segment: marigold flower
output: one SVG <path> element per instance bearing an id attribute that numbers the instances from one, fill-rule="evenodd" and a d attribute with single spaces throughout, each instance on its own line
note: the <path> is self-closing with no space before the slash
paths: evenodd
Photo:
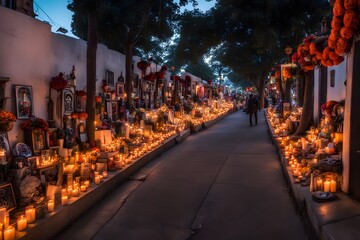
<path id="1" fill-rule="evenodd" d="M 345 9 L 343 5 L 339 2 L 341 1 L 336 1 L 333 8 L 333 12 L 334 16 L 340 16 L 344 14 L 345 13 Z"/>
<path id="2" fill-rule="evenodd" d="M 357 29 L 359 24 L 359 17 L 356 11 L 352 10 L 346 10 L 343 21 L 344 21 L 344 25 L 348 27 L 353 27 L 351 28 Z"/>

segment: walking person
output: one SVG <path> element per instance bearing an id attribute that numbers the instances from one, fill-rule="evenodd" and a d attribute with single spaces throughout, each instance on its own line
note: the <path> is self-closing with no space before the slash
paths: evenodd
<path id="1" fill-rule="evenodd" d="M 247 110 L 249 114 L 250 126 L 252 126 L 252 119 L 254 115 L 255 121 L 255 125 L 257 125 L 257 112 L 259 107 L 259 103 L 257 99 L 255 98 L 253 94 L 250 94 L 247 104 Z"/>

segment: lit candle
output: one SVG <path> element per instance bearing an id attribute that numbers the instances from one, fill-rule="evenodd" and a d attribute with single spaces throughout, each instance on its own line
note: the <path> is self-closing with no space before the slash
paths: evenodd
<path id="1" fill-rule="evenodd" d="M 8 212 L 6 212 L 5 217 L 4 226 L 5 228 L 9 226 L 10 221 L 10 217 Z"/>
<path id="2" fill-rule="evenodd" d="M 102 174 L 103 178 L 107 178 L 108 175 L 106 171 L 102 172 Z"/>
<path id="3" fill-rule="evenodd" d="M 79 188 L 77 187 L 73 189 L 72 192 L 72 196 L 74 197 L 78 197 L 79 195 Z"/>
<path id="4" fill-rule="evenodd" d="M 324 183 L 324 192 L 330 192 L 330 181 L 326 180 Z"/>
<path id="5" fill-rule="evenodd" d="M 95 182 L 95 184 L 99 185 L 100 183 L 100 176 L 95 176 L 95 180 L 94 178 Z"/>
<path id="6" fill-rule="evenodd" d="M 80 187 L 80 190 L 83 192 L 85 192 L 87 188 L 86 189 L 86 185 L 82 184 Z"/>
<path id="7" fill-rule="evenodd" d="M 296 168 L 293 172 L 293 176 L 297 177 L 298 175 L 298 170 Z"/>
<path id="8" fill-rule="evenodd" d="M 75 152 L 75 162 L 77 163 L 79 160 L 79 152 Z"/>
<path id="9" fill-rule="evenodd" d="M 25 215 L 27 219 L 27 221 L 29 224 L 34 222 L 35 220 L 35 207 L 34 209 L 33 205 L 28 205 L 30 206 L 25 207 Z"/>
<path id="10" fill-rule="evenodd" d="M 0 208 L 0 223 L 5 223 L 6 208 Z"/>
<path id="11" fill-rule="evenodd" d="M 3 234 L 4 236 L 4 240 L 15 240 L 15 229 L 14 227 L 10 225 L 10 227 L 9 225 L 6 229 L 5 227 L 4 234 Z"/>
<path id="12" fill-rule="evenodd" d="M 68 197 L 69 196 L 65 195 L 61 197 L 61 201 L 63 206 L 67 205 L 68 203 Z"/>
<path id="13" fill-rule="evenodd" d="M 55 203 L 54 200 L 50 199 L 51 200 L 48 200 L 47 204 L 48 212 L 50 212 L 54 211 L 54 207 Z"/>
<path id="14" fill-rule="evenodd" d="M 317 164 L 318 163 L 318 159 L 316 158 L 314 158 L 313 161 L 314 164 Z"/>
<path id="15" fill-rule="evenodd" d="M 84 183 L 87 189 L 90 187 L 90 182 L 91 181 L 87 180 L 85 181 L 84 182 Z"/>
<path id="16" fill-rule="evenodd" d="M 27 220 L 25 216 L 23 215 L 21 215 L 17 220 L 17 227 L 18 231 L 24 231 L 26 229 L 27 225 Z"/>
<path id="17" fill-rule="evenodd" d="M 337 182 L 335 180 L 331 180 L 330 183 L 330 192 L 336 192 L 337 190 Z"/>
<path id="18" fill-rule="evenodd" d="M 316 190 L 321 191 L 323 190 L 323 183 L 322 179 L 317 179 L 316 182 Z"/>

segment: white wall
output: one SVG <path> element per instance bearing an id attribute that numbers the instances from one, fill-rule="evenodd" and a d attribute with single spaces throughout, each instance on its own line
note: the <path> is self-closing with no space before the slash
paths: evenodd
<path id="1" fill-rule="evenodd" d="M 49 85 L 52 78 L 62 72 L 66 75 L 70 74 L 73 64 L 76 68 L 77 90 L 86 90 L 86 52 L 87 42 L 59 34 L 51 33 L 51 26 L 36 19 L 4 7 L 0 7 L 0 77 L 10 77 L 10 81 L 6 85 L 5 97 L 9 97 L 5 109 L 14 113 L 16 112 L 15 106 L 14 87 L 15 84 L 26 85 L 31 85 L 33 89 L 34 110 L 33 115 L 47 120 L 47 97 L 49 94 Z M 106 46 L 99 44 L 97 51 L 97 92 L 101 92 L 102 81 L 106 76 L 106 69 L 114 72 L 115 83 L 122 72 L 125 77 L 125 56 L 118 52 L 108 49 Z M 23 132 L 19 127 L 25 120 L 18 120 L 13 130 L 8 133 L 10 143 L 13 144 L 16 140 L 23 141 Z M 52 97 L 55 101 L 57 96 L 56 91 L 52 91 Z M 57 126 L 60 126 L 60 118 L 55 118 L 57 121 Z"/>
<path id="2" fill-rule="evenodd" d="M 340 64 L 336 66 L 328 67 L 328 75 L 327 80 L 328 78 L 327 89 L 327 99 L 328 101 L 332 100 L 337 101 L 341 101 L 345 100 L 346 92 L 346 87 L 344 83 L 347 77 L 347 69 L 346 71 L 347 66 L 348 58 L 344 58 L 346 59 Z M 330 72 L 331 70 L 335 70 L 335 83 L 334 87 L 330 87 Z"/>

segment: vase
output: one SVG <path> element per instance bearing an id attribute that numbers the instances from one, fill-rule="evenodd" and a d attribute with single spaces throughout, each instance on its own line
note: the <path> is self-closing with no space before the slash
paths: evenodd
<path id="1" fill-rule="evenodd" d="M 13 121 L 2 121 L 4 122 L 0 122 L 0 131 L 8 132 L 12 130 L 13 129 L 14 123 Z"/>

